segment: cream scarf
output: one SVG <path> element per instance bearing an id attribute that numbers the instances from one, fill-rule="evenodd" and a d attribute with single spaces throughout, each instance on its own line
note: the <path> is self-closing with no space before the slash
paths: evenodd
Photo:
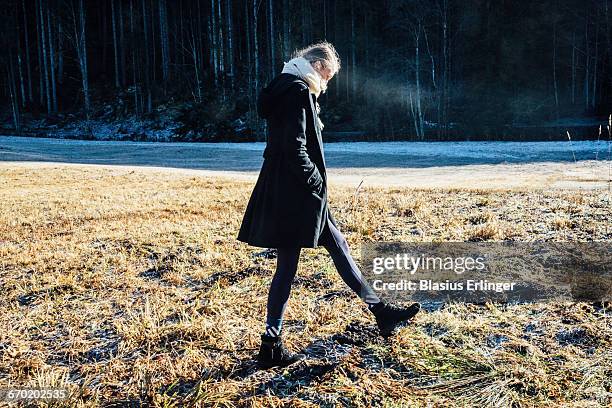
<path id="1" fill-rule="evenodd" d="M 304 80 L 308 85 L 311 93 L 314 93 L 318 98 L 321 93 L 325 93 L 328 85 L 322 79 L 318 72 L 313 68 L 309 61 L 302 57 L 296 57 L 285 63 L 282 73 L 289 73 L 297 76 Z M 318 102 L 316 102 L 317 119 L 321 130 L 322 130 L 324 126 L 318 116 L 320 109 Z"/>

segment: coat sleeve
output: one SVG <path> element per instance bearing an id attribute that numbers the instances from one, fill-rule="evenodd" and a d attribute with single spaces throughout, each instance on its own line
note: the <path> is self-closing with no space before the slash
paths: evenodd
<path id="1" fill-rule="evenodd" d="M 309 102 L 309 92 L 308 88 L 299 88 L 291 91 L 289 95 L 290 99 L 287 104 L 287 116 L 284 121 L 285 125 L 283 152 L 287 160 L 290 172 L 298 178 L 307 188 L 316 193 L 320 193 L 322 188 L 323 180 L 319 170 L 309 157 L 306 147 L 306 136 L 307 118 Z"/>

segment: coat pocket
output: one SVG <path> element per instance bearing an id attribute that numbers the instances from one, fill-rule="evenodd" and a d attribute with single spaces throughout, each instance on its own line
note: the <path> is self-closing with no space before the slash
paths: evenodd
<path id="1" fill-rule="evenodd" d="M 323 197 L 319 196 L 316 192 L 312 191 L 311 190 L 310 194 L 319 200 L 323 201 Z"/>

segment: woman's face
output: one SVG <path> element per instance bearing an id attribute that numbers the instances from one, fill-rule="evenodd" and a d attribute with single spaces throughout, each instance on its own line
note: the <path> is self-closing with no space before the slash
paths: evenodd
<path id="1" fill-rule="evenodd" d="M 331 68 L 323 66 L 323 64 L 319 61 L 315 61 L 314 65 L 313 66 L 314 68 L 319 74 L 325 83 L 329 82 L 332 78 L 333 78 L 334 74 L 331 69 Z"/>

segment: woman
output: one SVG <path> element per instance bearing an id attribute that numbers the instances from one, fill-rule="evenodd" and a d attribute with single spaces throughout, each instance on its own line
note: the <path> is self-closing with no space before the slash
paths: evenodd
<path id="1" fill-rule="evenodd" d="M 388 337 L 399 324 L 412 318 L 420 308 L 416 303 L 407 308 L 401 308 L 381 302 L 363 277 L 350 254 L 348 245 L 330 211 L 327 200 L 327 177 L 321 132 L 323 125 L 318 116 L 319 111 L 318 96 L 326 91 L 327 84 L 341 67 L 337 52 L 330 43 L 320 42 L 297 51 L 283 69 L 260 93 L 257 106 L 259 117 L 267 119 L 269 135 L 263 155 L 264 161 L 257 181 L 247 206 L 238 236 L 239 240 L 254 246 L 277 249 L 277 265 L 268 296 L 266 325 L 258 357 L 259 367 L 285 366 L 305 357 L 300 354 L 292 354 L 284 346 L 281 339 L 282 319 L 298 264 L 301 248 L 315 248 L 323 245 L 331 256 L 337 270 L 349 287 L 362 298 L 376 319 L 381 335 Z"/>

